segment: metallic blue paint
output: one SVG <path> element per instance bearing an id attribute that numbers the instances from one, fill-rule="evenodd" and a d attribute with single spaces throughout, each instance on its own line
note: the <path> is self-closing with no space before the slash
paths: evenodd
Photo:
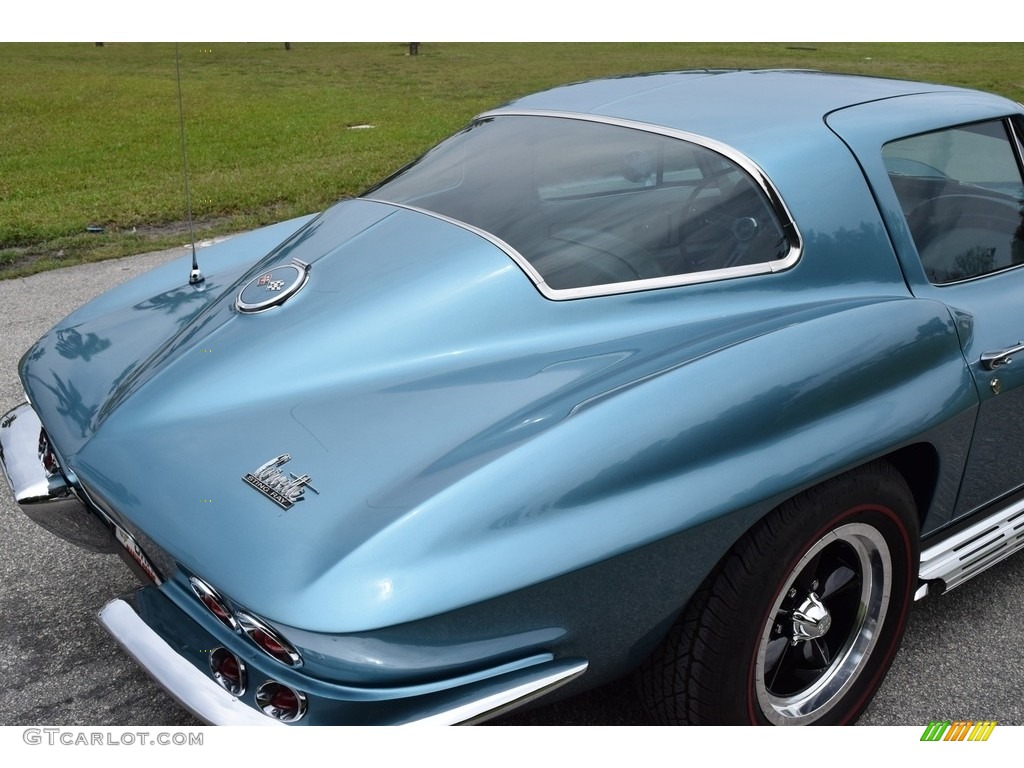
<path id="1" fill-rule="evenodd" d="M 755 521 L 792 495 L 875 458 L 904 452 L 938 456 L 934 487 L 921 511 L 925 533 L 954 519 L 957 491 L 981 397 L 960 345 L 973 314 L 953 311 L 923 278 L 878 154 L 882 140 L 966 118 L 1020 113 L 1006 101 L 946 87 L 809 73 L 664 73 L 568 86 L 518 100 L 507 109 L 557 109 L 661 124 L 715 138 L 748 155 L 771 178 L 804 235 L 802 260 L 783 273 L 572 301 L 549 302 L 501 248 L 466 229 L 420 212 L 369 200 L 344 201 L 327 212 L 237 237 L 203 253 L 204 287 L 190 287 L 184 260 L 113 290 L 62 321 L 24 356 L 21 379 L 69 474 L 100 504 L 184 569 L 138 596 L 151 627 L 195 666 L 204 669 L 199 648 L 221 643 L 258 671 L 316 696 L 314 722 L 402 720 L 402 708 L 355 710 L 341 700 L 423 697 L 552 659 L 588 659 L 591 670 L 567 691 L 623 674 L 651 649 L 709 571 Z M 232 603 L 272 621 L 304 654 L 302 670 L 286 670 L 214 620 L 187 589 L 185 571 L 201 575 Z M 308 284 L 284 305 L 253 316 L 237 312 L 234 297 L 253 276 L 294 259 L 311 264 Z M 318 490 L 285 511 L 241 481 L 244 475 L 285 451 Z M 993 299 L 978 282 L 976 303 Z M 735 120 L 737 102 L 751 118 Z"/>

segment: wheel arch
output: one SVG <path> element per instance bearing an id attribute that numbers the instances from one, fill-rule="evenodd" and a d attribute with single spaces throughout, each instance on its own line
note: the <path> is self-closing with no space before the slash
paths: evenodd
<path id="1" fill-rule="evenodd" d="M 935 500 L 938 487 L 940 464 L 938 451 L 934 445 L 926 442 L 920 442 L 896 450 L 880 458 L 893 466 L 905 480 L 912 493 L 917 511 L 919 523 L 922 529 Z"/>
<path id="2" fill-rule="evenodd" d="M 774 512 L 801 496 L 812 492 L 846 475 L 858 472 L 879 463 L 889 464 L 905 481 L 913 497 L 919 525 L 923 528 L 925 522 L 939 492 L 940 468 L 939 451 L 931 442 L 917 442 L 817 478 L 809 485 L 797 489 L 777 500 L 761 514 L 751 519 L 745 529 L 740 530 L 724 551 L 714 567 L 710 569 L 703 583 L 714 579 L 733 552 L 738 542 Z M 679 612 L 685 612 L 685 603 Z"/>
<path id="3" fill-rule="evenodd" d="M 928 466 L 912 471 L 917 481 L 917 492 L 897 465 L 910 468 L 915 457 L 935 454 L 928 444 L 918 444 L 869 461 L 818 482 L 785 499 L 743 533 L 700 585 L 651 657 L 637 671 L 636 679 L 651 716 L 663 724 L 754 724 L 765 720 L 754 712 L 775 712 L 771 722 L 801 723 L 827 716 L 826 725 L 854 722 L 877 689 L 900 643 L 917 571 L 919 511 L 918 494 L 928 494 Z M 736 655 L 738 641 L 729 640 L 733 651 L 719 649 L 713 641 L 735 634 L 721 631 L 726 625 L 738 630 L 749 618 L 743 601 L 763 587 L 762 576 L 768 574 L 767 583 L 782 584 L 775 600 L 793 599 L 792 610 L 808 610 L 798 601 L 797 588 L 782 596 L 807 562 L 816 549 L 831 547 L 829 526 L 843 523 L 835 532 L 863 529 L 881 542 L 881 531 L 889 528 L 889 547 L 884 549 L 884 572 L 896 579 L 888 620 L 885 608 L 890 589 L 873 585 L 872 591 L 883 603 L 876 604 L 877 629 L 862 623 L 859 612 L 846 611 L 850 642 L 864 644 L 865 659 L 874 654 L 876 632 L 881 634 L 879 660 L 856 672 L 850 661 L 860 668 L 859 653 L 843 651 L 847 631 L 839 632 L 839 644 L 819 663 L 799 674 L 820 666 L 824 689 L 815 682 L 807 687 L 773 691 L 765 671 L 765 696 L 772 700 L 770 711 L 756 688 L 760 710 L 751 697 L 739 710 L 734 696 L 709 695 L 708 674 L 734 693 L 747 689 L 732 658 L 750 658 L 750 653 Z M 763 645 L 787 637 L 781 624 L 770 618 L 759 642 Z M 828 619 L 828 613 L 814 591 L 822 592 L 821 600 L 828 600 L 828 585 L 815 581 L 803 587 Z M 806 634 L 804 641 L 826 636 L 831 619 L 818 634 Z M 883 505 L 851 503 L 877 495 Z M 872 517 L 882 522 L 866 526 L 851 522 Z M 905 547 L 892 548 L 902 530 Z M 850 572 L 844 557 L 834 566 Z M 764 619 L 754 622 L 754 638 L 764 623 Z M 789 696 L 801 706 L 790 712 Z M 843 513 L 829 520 L 830 507 Z M 755 659 L 760 670 L 764 654 Z M 842 684 L 829 694 L 835 680 Z M 691 684 L 691 673 L 701 678 Z M 750 681 L 757 679 L 752 665 Z M 785 576 L 780 582 L 776 569 Z M 782 638 L 767 635 L 770 630 Z"/>
<path id="4" fill-rule="evenodd" d="M 747 528 L 739 532 L 704 579 L 704 584 L 716 577 L 740 540 L 775 511 L 802 495 L 812 492 L 845 475 L 860 471 L 880 462 L 888 464 L 900 475 L 907 484 L 913 497 L 919 524 L 922 529 L 938 493 L 940 462 L 938 449 L 930 442 L 917 442 L 826 475 L 778 500 L 762 514 L 751 520 Z M 680 611 L 685 611 L 685 604 Z"/>

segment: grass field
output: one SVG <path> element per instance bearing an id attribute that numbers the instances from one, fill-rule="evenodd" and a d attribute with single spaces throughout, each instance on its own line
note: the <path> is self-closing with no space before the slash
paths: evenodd
<path id="1" fill-rule="evenodd" d="M 401 166 L 477 113 L 515 97 L 556 84 L 610 74 L 698 67 L 797 67 L 901 77 L 975 87 L 1024 101 L 1024 44 L 901 44 L 891 43 L 803 44 L 516 44 L 424 43 L 413 57 L 405 44 L 297 44 L 187 43 L 179 47 L 193 214 L 198 237 L 236 231 L 318 210 L 340 197 L 356 194 L 389 171 Z M 187 241 L 174 44 L 76 44 L 0 44 L 0 277 L 16 276 L 55 267 L 176 245 Z"/>

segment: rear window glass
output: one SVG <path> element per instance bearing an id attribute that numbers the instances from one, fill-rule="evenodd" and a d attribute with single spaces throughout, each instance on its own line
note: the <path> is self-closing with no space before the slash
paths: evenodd
<path id="1" fill-rule="evenodd" d="M 529 261 L 552 289 L 568 289 L 661 278 L 761 264 L 784 258 L 791 252 L 785 230 L 761 187 L 739 166 L 721 154 L 699 144 L 621 126 L 555 117 L 505 116 L 478 121 L 364 195 L 369 198 L 414 206 L 472 225 L 505 241 Z"/>

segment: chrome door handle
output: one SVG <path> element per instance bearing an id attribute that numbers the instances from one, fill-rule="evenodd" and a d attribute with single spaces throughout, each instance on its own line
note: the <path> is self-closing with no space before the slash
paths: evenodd
<path id="1" fill-rule="evenodd" d="M 981 355 L 980 362 L 982 367 L 986 370 L 994 370 L 1002 366 L 1012 363 L 1012 356 L 1018 353 L 1024 352 L 1024 342 L 1020 342 L 1015 346 L 1001 350 L 986 352 Z"/>

